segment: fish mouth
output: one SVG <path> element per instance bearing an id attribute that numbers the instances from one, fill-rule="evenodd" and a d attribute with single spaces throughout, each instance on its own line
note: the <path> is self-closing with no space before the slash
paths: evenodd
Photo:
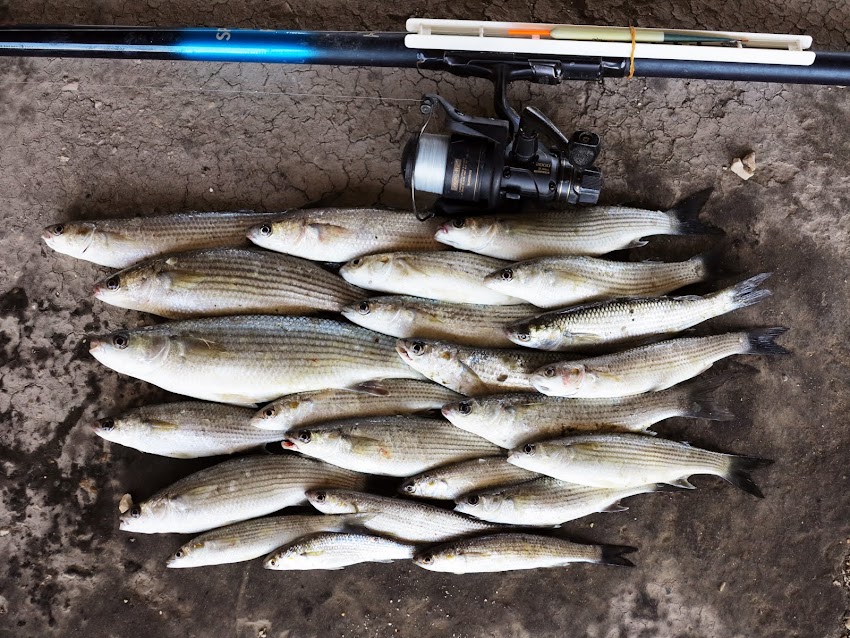
<path id="1" fill-rule="evenodd" d="M 409 346 L 405 340 L 399 340 L 396 344 L 396 351 L 404 360 L 409 362 L 412 361 L 412 357 L 409 351 Z"/>
<path id="2" fill-rule="evenodd" d="M 298 451 L 298 447 L 297 443 L 293 440 L 288 438 L 284 438 L 280 443 L 281 447 L 285 450 Z"/>
<path id="3" fill-rule="evenodd" d="M 89 345 L 89 352 L 93 353 L 102 347 L 106 343 L 102 338 L 95 336 L 86 336 L 86 340 L 88 341 Z"/>

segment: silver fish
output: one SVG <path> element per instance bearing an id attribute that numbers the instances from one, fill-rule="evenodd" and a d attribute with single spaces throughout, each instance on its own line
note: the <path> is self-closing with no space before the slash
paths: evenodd
<path id="1" fill-rule="evenodd" d="M 292 211 L 273 220 L 262 220 L 248 231 L 248 239 L 259 246 L 275 251 L 317 261 L 342 262 L 361 256 L 380 252 L 404 250 L 441 250 L 445 247 L 433 238 L 440 221 L 436 218 L 420 221 L 413 212 L 370 208 L 329 208 L 325 209 L 308 209 Z"/>
<path id="2" fill-rule="evenodd" d="M 692 195 L 667 211 L 654 211 L 621 206 L 599 206 L 571 211 L 549 210 L 507 215 L 493 215 L 452 220 L 441 225 L 435 236 L 437 240 L 452 247 L 494 257 L 516 261 L 556 255 L 602 255 L 616 250 L 646 245 L 643 237 L 655 235 L 679 235 L 702 234 L 711 230 L 698 220 L 698 214 L 712 192 L 708 189 Z"/>
<path id="3" fill-rule="evenodd" d="M 235 563 L 251 560 L 268 554 L 277 548 L 310 534 L 327 531 L 341 531 L 350 525 L 356 524 L 360 517 L 356 515 L 291 515 L 254 519 L 212 530 L 194 538 L 179 548 L 167 561 L 167 568 L 188 568 Z"/>
<path id="4" fill-rule="evenodd" d="M 657 392 L 625 397 L 586 399 L 551 397 L 535 393 L 519 393 L 471 398 L 443 406 L 442 414 L 457 427 L 481 436 L 501 447 L 509 449 L 527 442 L 560 436 L 576 431 L 622 431 L 643 432 L 659 421 L 673 417 L 702 418 L 723 421 L 732 419 L 733 415 L 715 402 L 711 393 L 725 381 L 727 377 L 719 375 L 711 378 L 701 379 L 687 385 Z"/>
<path id="5" fill-rule="evenodd" d="M 127 411 L 118 416 L 99 419 L 93 429 L 103 439 L 149 453 L 176 458 L 193 458 L 235 453 L 252 449 L 267 443 L 281 440 L 283 434 L 259 430 L 251 425 L 250 420 L 254 410 L 233 406 L 195 401 L 146 406 Z"/>
<path id="6" fill-rule="evenodd" d="M 693 474 L 708 474 L 718 476 L 743 490 L 762 499 L 762 494 L 749 475 L 752 470 L 773 463 L 768 460 L 752 457 L 718 453 L 692 447 L 687 444 L 636 434 L 596 434 L 574 436 L 526 444 L 511 451 L 508 460 L 515 465 L 568 482 L 596 487 L 615 488 L 633 487 L 654 483 L 663 483 L 685 488 L 694 488 L 686 479 Z"/>
<path id="7" fill-rule="evenodd" d="M 388 416 L 439 409 L 447 403 L 459 399 L 460 395 L 440 385 L 431 382 L 407 379 L 387 379 L 366 382 L 342 389 L 330 389 L 286 395 L 262 408 L 251 418 L 251 425 L 266 430 L 283 431 L 325 422 L 358 417 L 375 416 Z"/>
<path id="8" fill-rule="evenodd" d="M 49 247 L 58 252 L 105 266 L 116 268 L 125 268 L 144 259 L 173 252 L 227 246 L 246 246 L 250 244 L 244 235 L 250 227 L 280 218 L 281 213 L 239 212 L 194 212 L 123 219 L 113 219 L 63 222 L 46 227 L 41 237 Z"/>
<path id="9" fill-rule="evenodd" d="M 201 399 L 245 405 L 270 401 L 286 394 L 335 387 L 346 387 L 377 378 L 422 378 L 401 360 L 394 350 L 394 339 L 339 321 L 319 318 L 246 315 L 241 316 L 187 320 L 130 330 L 120 330 L 104 337 L 90 338 L 90 352 L 103 364 L 119 372 L 142 379 L 170 391 Z"/>
<path id="10" fill-rule="evenodd" d="M 306 503 L 306 490 L 321 488 L 361 489 L 365 484 L 365 476 L 311 459 L 290 455 L 264 455 L 243 457 L 227 461 L 190 475 L 139 503 L 134 503 L 128 494 L 122 500 L 120 530 L 139 533 L 194 533 L 269 514 L 284 508 Z"/>
<path id="11" fill-rule="evenodd" d="M 341 467 L 371 474 L 405 477 L 440 465 L 499 453 L 499 448 L 479 437 L 459 429 L 442 419 L 432 419 L 407 416 L 386 416 L 354 419 L 311 426 L 286 432 L 282 446 Z"/>
<path id="12" fill-rule="evenodd" d="M 463 494 L 492 487 L 516 484 L 539 478 L 538 474 L 520 468 L 507 462 L 506 457 L 501 455 L 474 459 L 435 468 L 413 477 L 404 482 L 399 489 L 401 493 L 413 497 L 452 500 Z"/>
<path id="13" fill-rule="evenodd" d="M 485 285 L 503 294 L 523 299 L 541 308 L 560 308 L 585 302 L 628 296 L 650 297 L 666 294 L 679 288 L 706 280 L 709 274 L 705 256 L 700 255 L 683 262 L 671 263 L 645 262 L 620 262 L 586 256 L 572 256 L 540 258 L 516 263 L 488 275 L 484 279 Z"/>
<path id="14" fill-rule="evenodd" d="M 726 289 L 703 297 L 697 296 L 642 298 L 625 298 L 582 305 L 540 315 L 532 319 L 514 324 L 505 329 L 506 336 L 514 343 L 527 347 L 554 351 L 623 343 L 650 335 L 676 333 L 720 315 L 755 304 L 770 296 L 771 291 L 756 289 L 771 273 L 763 273 Z"/>
<path id="15" fill-rule="evenodd" d="M 504 295 L 485 286 L 483 280 L 486 275 L 509 264 L 505 261 L 463 252 L 449 251 L 445 252 L 401 252 L 377 254 L 356 258 L 343 265 L 340 270 L 340 275 L 351 284 L 365 289 L 459 303 L 501 305 L 523 304 L 523 300 Z"/>
<path id="16" fill-rule="evenodd" d="M 629 509 L 620 504 L 620 500 L 638 494 L 657 491 L 659 487 L 655 484 L 624 488 L 604 488 L 584 486 L 562 481 L 549 477 L 541 477 L 532 481 L 464 495 L 456 500 L 456 511 L 495 523 L 529 526 L 555 526 L 599 512 L 619 512 Z"/>
<path id="17" fill-rule="evenodd" d="M 386 497 L 338 489 L 320 489 L 308 492 L 307 498 L 318 510 L 327 514 L 362 514 L 360 525 L 370 530 L 402 541 L 413 542 L 440 542 L 461 537 L 500 530 L 500 526 L 487 523 L 453 512 L 420 502 Z"/>
<path id="18" fill-rule="evenodd" d="M 445 339 L 461 344 L 486 347 L 511 347 L 512 343 L 506 332 L 506 327 L 539 314 L 539 309 L 528 304 L 499 306 L 448 302 L 407 296 L 383 296 L 354 302 L 344 307 L 341 311 L 344 316 L 357 325 L 388 335 L 407 338 Z"/>
<path id="19" fill-rule="evenodd" d="M 543 366 L 530 377 L 536 390 L 548 395 L 581 398 L 594 398 L 626 396 L 665 389 L 695 376 L 708 369 L 718 360 L 738 354 L 788 354 L 786 350 L 772 341 L 786 332 L 787 328 L 772 328 L 730 333 L 705 337 L 679 338 L 635 348 L 618 353 Z"/>
<path id="20" fill-rule="evenodd" d="M 417 552 L 413 559 L 416 564 L 431 571 L 445 572 L 458 574 L 494 572 L 559 567 L 581 562 L 625 566 L 635 566 L 623 555 L 635 551 L 633 547 L 613 545 L 584 545 L 558 538 L 527 534 L 503 533 L 454 541 Z"/>
<path id="21" fill-rule="evenodd" d="M 476 396 L 514 390 L 533 391 L 531 374 L 545 363 L 554 363 L 564 356 L 556 353 L 535 352 L 530 350 L 489 349 L 461 346 L 445 342 L 416 339 L 402 339 L 397 342 L 397 352 L 412 368 L 434 381 L 466 396 Z"/>
<path id="22" fill-rule="evenodd" d="M 274 570 L 335 570 L 360 563 L 369 562 L 387 563 L 397 560 L 411 559 L 413 555 L 414 546 L 384 538 L 359 534 L 326 533 L 310 535 L 272 553 L 263 563 L 264 568 Z"/>
<path id="23" fill-rule="evenodd" d="M 252 248 L 217 248 L 160 257 L 123 270 L 100 281 L 94 287 L 94 297 L 119 307 L 148 312 L 170 318 L 183 318 L 245 314 L 310 314 L 322 311 L 339 312 L 344 305 L 364 296 L 364 292 L 317 265 L 297 258 Z"/>

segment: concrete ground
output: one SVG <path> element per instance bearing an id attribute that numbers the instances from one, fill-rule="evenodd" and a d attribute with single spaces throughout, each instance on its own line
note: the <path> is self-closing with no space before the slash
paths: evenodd
<path id="1" fill-rule="evenodd" d="M 163 563 L 183 537 L 131 535 L 117 530 L 117 502 L 125 491 L 142 497 L 211 462 L 162 459 L 103 442 L 88 427 L 95 418 L 123 408 L 170 398 L 158 389 L 106 370 L 87 354 L 84 334 L 151 322 L 150 318 L 92 301 L 90 287 L 106 270 L 50 252 L 39 241 L 41 226 L 62 220 L 200 209 L 280 209 L 314 202 L 403 206 L 408 202 L 399 173 L 400 147 L 421 122 L 416 99 L 437 90 L 468 112 L 490 112 L 490 87 L 484 83 L 412 71 L 186 63 L 2 58 L 0 64 L 0 190 L 5 204 L 0 230 L 0 535 L 0 637 L 50 636 L 433 637 L 848 637 L 850 527 L 848 523 L 848 336 L 850 224 L 845 209 L 850 198 L 850 96 L 846 89 L 678 80 L 639 80 L 546 87 L 513 86 L 514 102 L 539 106 L 567 132 L 580 128 L 598 131 L 604 138 L 605 202 L 640 202 L 662 207 L 702 187 L 715 186 L 706 217 L 727 231 L 721 240 L 656 240 L 629 256 L 679 258 L 718 244 L 726 268 L 742 274 L 773 270 L 771 301 L 710 323 L 703 332 L 750 325 L 787 325 L 793 330 L 782 340 L 794 356 L 769 360 L 750 357 L 716 366 L 743 373 L 720 394 L 738 417 L 730 423 L 672 420 L 657 428 L 667 435 L 715 449 L 771 457 L 777 463 L 754 476 L 767 496 L 762 502 L 714 478 L 697 478 L 698 491 L 633 498 L 628 513 L 602 514 L 564 526 L 564 535 L 639 546 L 635 570 L 595 567 L 464 577 L 431 573 L 406 563 L 291 575 L 265 572 L 258 562 L 200 570 L 166 570 Z M 825 0 L 755 0 L 729 11 L 708 0 L 482 3 L 477 1 L 391 4 L 375 0 L 160 2 L 18 0 L 0 3 L 0 20 L 12 23 L 90 23 L 400 30 L 410 15 L 809 33 L 822 49 L 850 49 L 850 8 Z M 757 175 L 746 183 L 725 169 L 732 159 L 752 149 L 757 154 Z"/>

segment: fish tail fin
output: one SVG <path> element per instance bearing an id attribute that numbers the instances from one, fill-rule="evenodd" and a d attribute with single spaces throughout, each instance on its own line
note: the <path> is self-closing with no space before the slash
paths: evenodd
<path id="1" fill-rule="evenodd" d="M 764 498 L 763 493 L 750 476 L 750 472 L 758 468 L 765 467 L 772 464 L 772 460 L 755 457 L 736 455 L 730 455 L 728 468 L 726 473 L 722 477 L 730 483 L 742 490 L 759 498 Z"/>
<path id="2" fill-rule="evenodd" d="M 725 383 L 732 375 L 713 375 L 690 384 L 682 389 L 682 417 L 707 419 L 718 421 L 726 421 L 734 419 L 734 415 L 726 408 L 718 404 L 713 393 Z"/>
<path id="3" fill-rule="evenodd" d="M 782 355 L 789 354 L 791 352 L 773 341 L 788 331 L 788 328 L 782 327 L 774 327 L 772 328 L 760 329 L 752 330 L 747 333 L 748 339 L 748 348 L 744 353 L 751 354 Z"/>
<path id="4" fill-rule="evenodd" d="M 673 234 L 681 235 L 704 234 L 722 234 L 721 230 L 705 223 L 699 219 L 700 212 L 712 193 L 713 188 L 707 188 L 685 198 L 666 211 L 671 220 Z"/>
<path id="5" fill-rule="evenodd" d="M 607 544 L 599 546 L 600 552 L 600 556 L 595 562 L 599 564 L 613 565 L 631 567 L 635 567 L 634 563 L 625 557 L 625 554 L 636 552 L 637 548 L 631 546 Z"/>
<path id="6" fill-rule="evenodd" d="M 730 311 L 753 305 L 772 295 L 771 290 L 761 289 L 757 288 L 773 273 L 767 272 L 756 275 L 722 291 L 714 294 L 725 297 Z"/>

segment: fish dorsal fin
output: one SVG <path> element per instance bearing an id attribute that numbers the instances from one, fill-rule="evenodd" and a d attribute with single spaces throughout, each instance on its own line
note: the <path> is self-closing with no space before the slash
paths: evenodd
<path id="1" fill-rule="evenodd" d="M 695 486 L 688 481 L 687 478 L 682 478 L 674 481 L 667 482 L 667 484 L 680 488 L 685 489 L 695 489 Z"/>
<path id="2" fill-rule="evenodd" d="M 601 510 L 603 512 L 610 513 L 627 511 L 629 508 L 621 504 L 619 500 L 618 502 L 613 503 L 607 507 Z"/>
<path id="3" fill-rule="evenodd" d="M 706 298 L 698 295 L 684 295 L 682 296 L 677 296 L 670 298 L 674 301 L 681 302 L 689 302 L 702 301 Z"/>
<path id="4" fill-rule="evenodd" d="M 353 385 L 345 388 L 347 390 L 354 392 L 363 393 L 376 396 L 386 396 L 389 394 L 389 390 L 383 382 L 379 380 L 372 380 Z"/>

